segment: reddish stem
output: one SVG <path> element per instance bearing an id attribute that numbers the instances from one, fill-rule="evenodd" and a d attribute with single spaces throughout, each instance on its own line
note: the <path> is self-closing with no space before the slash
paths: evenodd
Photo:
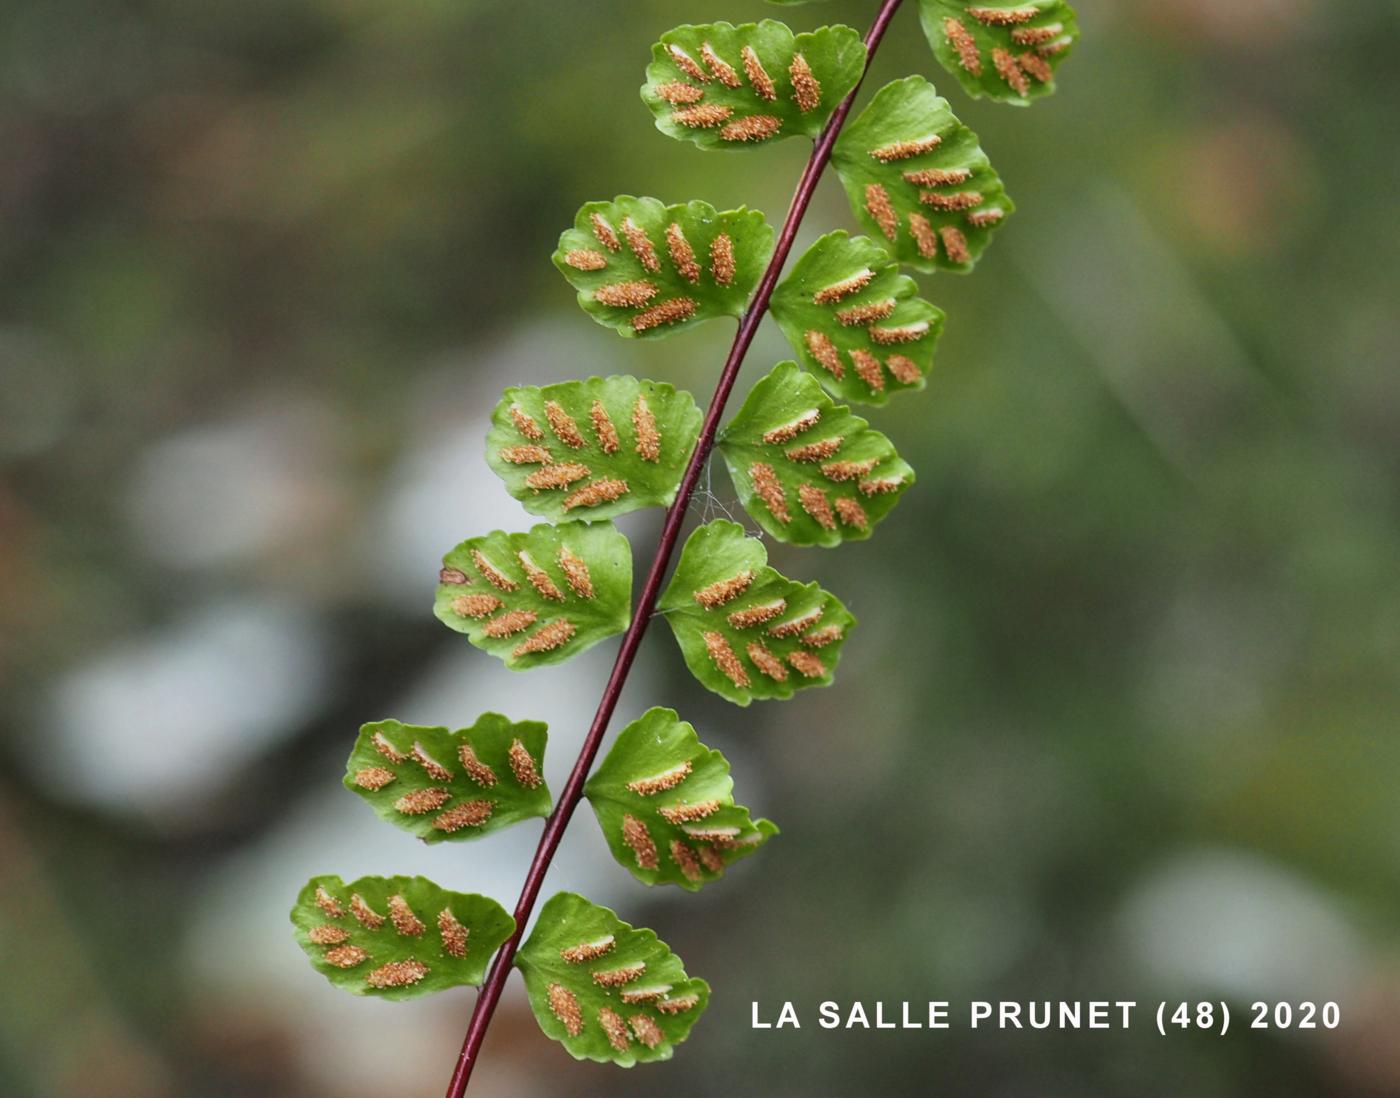
<path id="1" fill-rule="evenodd" d="M 773 254 L 741 323 L 712 397 L 695 450 L 684 473 L 675 501 L 668 509 L 659 542 L 630 625 L 625 634 L 601 700 L 580 753 L 544 829 L 515 910 L 516 930 L 496 955 L 477 1000 L 445 1098 L 463 1098 L 488 1027 L 492 1019 L 524 930 L 560 841 L 581 798 L 583 788 L 649 624 L 693 494 L 714 443 L 720 421 L 747 352 L 770 303 L 772 295 L 818 183 L 864 79 L 865 74 L 836 109 L 817 142 L 795 192 Z M 884 0 L 865 38 L 868 66 L 902 0 Z"/>

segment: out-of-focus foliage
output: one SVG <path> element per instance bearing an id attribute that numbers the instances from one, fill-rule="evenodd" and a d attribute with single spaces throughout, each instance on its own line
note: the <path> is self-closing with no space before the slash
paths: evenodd
<path id="1" fill-rule="evenodd" d="M 1020 207 L 971 279 L 919 278 L 949 320 L 927 388 L 870 416 L 920 478 L 872 540 L 816 556 L 774 547 L 774 567 L 831 586 L 863 621 L 834 689 L 746 712 L 742 733 L 653 631 L 630 708 L 672 703 L 743 771 L 742 793 L 801 839 L 744 861 L 673 912 L 606 863 L 596 881 L 626 888 L 628 919 L 658 925 L 691 967 L 724 988 L 685 1050 L 704 1075 L 668 1074 L 676 1095 L 820 1093 L 847 1078 L 878 1094 L 1078 1093 L 1331 1095 L 1393 1092 L 1400 881 L 1393 855 L 1400 661 L 1397 276 L 1390 101 L 1400 66 L 1391 4 L 1308 0 L 1078 4 L 1083 35 L 1054 95 L 1025 113 L 969 98 L 932 58 L 910 2 L 894 21 L 869 86 L 923 72 L 981 139 Z M 626 371 L 707 395 L 732 325 L 708 324 L 684 339 L 626 343 L 581 320 L 548 257 L 583 197 L 639 188 L 782 216 L 804 156 L 802 141 L 731 158 L 659 140 L 636 86 L 656 38 L 682 19 L 868 25 L 872 0 L 777 8 L 756 0 L 681 9 L 673 0 L 392 4 L 377 0 L 252 0 L 242 4 L 12 0 L 0 9 L 0 697 L 6 761 L 0 786 L 0 1094 L 148 1098 L 225 1093 L 290 1098 L 442 1092 L 470 992 L 396 1006 L 332 996 L 286 934 L 286 900 L 318 863 L 357 877 L 405 864 L 418 848 L 332 782 L 366 713 L 459 727 L 483 711 L 587 713 L 608 645 L 548 673 L 510 675 L 422 614 L 441 552 L 472 532 L 531 524 L 479 460 L 486 419 L 504 387 Z M 1129 998 L 1339 997 L 1347 1025 L 1333 1040 L 1235 1028 L 1223 1041 L 1165 1041 L 1147 1030 L 1056 1036 L 751 1030 L 749 1001 L 848 999 L 1065 998 L 1084 986 Z M 651 1071 L 591 1074 L 545 1046 L 523 1002 L 505 1004 L 494 1061 L 514 1095 L 650 1095 Z M 445 888 L 496 892 L 481 876 L 527 824 L 430 862 Z M 854 223 L 835 179 L 826 180 L 799 246 Z M 774 325 L 761 332 L 739 393 L 789 352 Z M 718 466 L 696 510 L 741 512 Z M 565 728 L 551 716 L 551 784 L 563 778 Z M 863 932 L 836 966 L 818 962 L 855 925 Z M 500 893 L 518 884 L 519 850 L 508 849 Z M 562 698 L 527 692 L 562 675 Z"/>

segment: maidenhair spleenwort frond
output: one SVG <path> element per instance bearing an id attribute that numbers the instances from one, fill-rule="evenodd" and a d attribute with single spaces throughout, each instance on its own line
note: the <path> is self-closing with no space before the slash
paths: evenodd
<path id="1" fill-rule="evenodd" d="M 676 637 L 691 673 L 707 688 L 744 707 L 754 699 L 787 698 L 802 687 L 830 685 L 843 645 L 856 620 L 837 599 L 814 583 L 804 584 L 788 579 L 767 565 L 767 552 L 761 540 L 746 536 L 741 525 L 717 520 L 698 528 L 687 541 L 669 587 L 657 604 Z"/>
<path id="2" fill-rule="evenodd" d="M 625 728 L 584 789 L 615 858 L 645 884 L 672 883 L 692 891 L 723 875 L 728 863 L 752 853 L 778 830 L 768 819 L 751 820 L 747 809 L 734 804 L 728 763 L 722 755 L 700 743 L 693 727 L 668 708 L 653 708 Z"/>
<path id="3" fill-rule="evenodd" d="M 363 797 L 380 817 L 430 842 L 472 839 L 526 819 L 548 816 L 552 803 L 542 772 L 547 726 L 534 720 L 515 723 L 497 713 L 482 714 L 472 728 L 449 732 L 446 728 L 406 725 L 391 719 L 363 725 L 349 760 L 344 781 L 346 787 Z"/>
<path id="4" fill-rule="evenodd" d="M 579 211 L 573 228 L 564 232 L 552 260 L 578 292 L 579 305 L 597 321 L 629 337 L 664 337 L 714 317 L 741 315 L 773 249 L 773 232 L 760 212 L 743 209 L 721 213 L 704 201 L 668 206 L 655 199 L 621 196 L 610 202 L 590 202 Z"/>
<path id="5" fill-rule="evenodd" d="M 625 630 L 612 671 L 557 806 L 543 778 L 546 726 L 487 713 L 460 731 L 383 720 L 362 726 L 346 767 L 345 785 L 385 820 L 427 842 L 474 839 L 514 823 L 547 816 L 512 918 L 494 899 L 446 891 L 422 877 L 313 878 L 291 910 L 297 938 L 315 968 L 348 992 L 399 1000 L 463 984 L 482 986 L 446 1096 L 462 1098 L 511 968 L 520 968 L 540 1028 L 575 1057 L 626 1065 L 669 1058 L 706 1007 L 710 992 L 655 935 L 570 892 L 546 902 L 528 942 L 519 941 L 574 809 L 586 794 L 615 858 L 640 882 L 698 889 L 765 844 L 778 829 L 734 802 L 728 763 L 670 709 L 654 708 L 624 729 L 596 773 L 591 771 L 652 614 L 664 616 L 698 682 L 740 706 L 830 684 L 855 619 L 833 594 L 770 568 L 764 543 L 733 522 L 709 522 L 692 531 L 667 587 L 665 580 L 706 462 L 717 444 L 742 503 L 769 536 L 791 544 L 833 546 L 870 536 L 915 479 L 889 439 L 832 398 L 875 405 L 926 384 L 944 317 L 898 269 L 969 271 L 1013 208 L 978 141 L 929 82 L 918 76 L 888 84 L 848 126 L 857 90 L 902 0 L 883 0 L 864 40 L 842 25 L 796 34 L 781 23 L 684 25 L 659 36 L 641 94 L 661 131 L 705 149 L 750 147 L 800 135 L 815 141 L 780 234 L 757 211 L 625 196 L 584 206 L 552 257 L 590 317 L 628 337 L 659 338 L 721 316 L 740 323 L 706 414 L 670 383 L 619 376 L 508 388 L 493 413 L 486 460 L 526 509 L 551 521 L 521 533 L 494 532 L 464 541 L 444 557 L 434 600 L 438 619 L 516 671 L 557 663 Z M 1052 90 L 1054 70 L 1079 33 L 1064 0 L 917 0 L 936 54 L 971 94 L 1022 104 Z M 778 282 L 826 165 L 834 164 L 867 237 L 829 232 Z M 723 432 L 718 429 L 756 330 L 769 309 L 799 356 L 759 380 Z M 631 550 L 610 519 L 649 505 L 668 510 L 633 614 Z"/>
<path id="6" fill-rule="evenodd" d="M 949 105 L 923 77 L 913 76 L 883 87 L 860 117 L 845 129 L 833 154 L 833 164 L 844 185 L 857 217 L 874 236 L 885 238 L 899 261 L 923 271 L 942 269 L 969 272 L 995 232 L 1014 209 L 975 134 L 955 118 Z"/>
<path id="7" fill-rule="evenodd" d="M 692 397 L 668 384 L 617 376 L 536 387 L 508 388 L 496 408 L 487 442 L 487 461 L 527 510 L 558 521 L 570 518 L 604 519 L 643 507 L 669 505 L 699 433 L 702 416 Z"/>
<path id="8" fill-rule="evenodd" d="M 811 376 L 803 373 L 792 363 L 782 363 L 756 385 L 733 421 L 723 431 L 718 444 L 744 507 L 773 538 L 793 544 L 835 546 L 845 540 L 866 539 L 914 481 L 914 471 L 898 456 L 889 440 L 843 406 L 836 406 Z"/>
<path id="9" fill-rule="evenodd" d="M 489 958 L 512 933 L 516 924 L 499 903 L 487 897 L 444 890 L 424 877 L 363 877 L 346 885 L 337 875 L 313 878 L 301 891 L 291 915 L 297 939 L 314 967 L 344 991 L 398 1001 L 462 985 L 480 986 Z"/>
<path id="10" fill-rule="evenodd" d="M 923 388 L 945 317 L 942 311 L 916 295 L 918 285 L 901 273 L 884 248 L 872 240 L 838 231 L 822 237 L 806 252 L 774 294 L 770 310 L 802 361 L 830 392 L 844 399 L 881 405 L 895 392 Z"/>
<path id="11" fill-rule="evenodd" d="M 669 1059 L 708 1003 L 710 988 L 705 981 L 688 977 L 680 960 L 651 930 L 633 928 L 610 911 L 574 893 L 559 892 L 545 904 L 534 931 L 514 960 L 524 977 L 529 1000 L 541 1029 L 576 1058 L 631 1066 L 637 1063 Z"/>
<path id="12" fill-rule="evenodd" d="M 858 82 L 866 64 L 866 50 L 857 32 L 846 26 L 832 26 L 796 35 L 782 23 L 768 20 L 739 26 L 726 23 L 679 27 L 665 34 L 655 46 L 642 93 L 662 132 L 705 148 L 742 148 L 795 136 L 817 137 L 838 105 Z"/>
<path id="13" fill-rule="evenodd" d="M 435 605 L 437 617 L 452 629 L 466 634 L 473 645 L 502 659 L 508 668 L 522 670 L 564 660 L 627 628 L 630 618 L 632 560 L 627 540 L 609 523 L 568 522 L 557 526 L 537 525 L 527 533 L 509 534 L 499 531 L 463 542 L 443 557 Z"/>

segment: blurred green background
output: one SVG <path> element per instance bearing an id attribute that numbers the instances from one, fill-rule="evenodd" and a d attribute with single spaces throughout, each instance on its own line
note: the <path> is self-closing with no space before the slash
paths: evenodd
<path id="1" fill-rule="evenodd" d="M 870 80 L 928 73 L 982 138 L 1020 208 L 973 276 L 921 280 L 950 317 L 930 387 L 872 416 L 919 472 L 919 483 L 873 540 L 832 551 L 774 549 L 777 567 L 837 591 L 861 619 L 836 689 L 738 711 L 691 683 L 666 630 L 652 632 L 618 718 L 671 703 L 734 762 L 740 800 L 783 826 L 783 836 L 698 897 L 646 891 L 610 862 L 588 811 L 578 814 L 546 889 L 576 887 L 656 930 L 717 988 L 711 1010 L 669 1068 L 579 1066 L 537 1032 L 514 980 L 473 1085 L 483 1095 L 1271 1095 L 1400 1095 L 1400 417 L 1395 110 L 1397 7 L 1387 0 L 1083 0 L 1084 39 L 1054 97 L 1025 112 L 967 100 L 933 62 L 907 3 Z M 538 828 L 432 851 L 384 826 L 338 783 L 358 723 L 382 717 L 463 726 L 485 708 L 551 722 L 550 779 L 559 787 L 616 645 L 552 670 L 511 676 L 431 617 L 436 560 L 463 536 L 529 522 L 481 459 L 486 416 L 500 388 L 614 370 L 658 377 L 706 395 L 732 333 L 726 324 L 646 346 L 621 341 L 581 316 L 547 256 L 580 203 L 624 192 L 757 206 L 779 221 L 806 153 L 800 141 L 745 155 L 705 154 L 657 135 L 636 93 L 653 38 L 676 22 L 786 15 L 795 27 L 870 21 L 871 0 L 777 9 L 752 0 L 422 0 L 8 0 L 0 19 L 0 1094 L 22 1096 L 372 1096 L 441 1094 L 474 992 L 398 1006 L 343 997 L 304 964 L 285 917 L 298 886 L 313 873 L 418 872 L 513 903 Z M 807 1018 L 821 999 L 1227 999 L 1238 1014 L 1229 1035 L 1056 1034 L 752 1032 L 749 1002 L 793 1000 Z M 1241 1013 L 1254 998 L 1340 1002 L 1338 1032 L 1250 1032 Z M 831 178 L 811 210 L 803 240 L 853 222 Z M 770 325 L 751 354 L 743 386 L 789 353 Z M 718 468 L 696 518 L 737 510 Z M 659 525 L 651 512 L 623 522 L 644 553 Z"/>

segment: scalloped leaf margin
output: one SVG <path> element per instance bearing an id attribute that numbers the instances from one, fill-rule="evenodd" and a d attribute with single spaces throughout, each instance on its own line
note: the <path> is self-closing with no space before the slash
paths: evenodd
<path id="1" fill-rule="evenodd" d="M 838 398 L 877 405 L 885 403 L 893 393 L 923 388 L 945 320 L 944 312 L 917 295 L 917 283 L 901 273 L 883 246 L 866 237 L 851 237 L 842 230 L 824 235 L 807 250 L 772 296 L 771 312 L 806 367 Z"/>
<path id="2" fill-rule="evenodd" d="M 516 955 L 515 963 L 523 975 L 531 1007 L 544 1034 L 561 1043 L 574 1058 L 614 1063 L 623 1066 L 670 1059 L 708 1004 L 710 989 L 705 981 L 687 976 L 680 959 L 649 929 L 635 928 L 619 919 L 615 913 L 575 893 L 561 891 L 544 904 L 532 934 Z"/>
<path id="3" fill-rule="evenodd" d="M 527 510 L 559 522 L 571 518 L 606 519 L 644 507 L 670 505 L 701 429 L 702 414 L 691 395 L 668 384 L 618 375 L 571 381 L 541 387 L 525 386 L 507 389 L 495 409 L 487 442 L 487 462 Z"/>
<path id="4" fill-rule="evenodd" d="M 788 579 L 767 565 L 767 551 L 760 540 L 746 536 L 740 524 L 719 520 L 698 527 L 687 540 L 671 583 L 657 605 L 674 633 L 689 668 L 701 684 L 742 707 L 755 699 L 786 698 L 802 687 L 830 685 L 848 632 L 856 620 L 837 599 L 814 582 L 805 585 Z"/>
<path id="5" fill-rule="evenodd" d="M 994 234 L 1015 208 L 974 133 L 959 121 L 948 104 L 924 77 L 912 76 L 882 87 L 861 115 L 844 129 L 831 158 L 857 218 L 873 236 L 885 239 L 900 262 L 926 272 L 945 269 L 963 274 L 972 270 Z"/>
<path id="6" fill-rule="evenodd" d="M 968 95 L 1024 106 L 1055 91 L 1055 71 L 1072 50 L 1080 34 L 1074 7 L 1062 0 L 919 0 L 920 17 L 927 39 L 939 63 L 959 80 Z"/>
<path id="7" fill-rule="evenodd" d="M 730 863 L 752 853 L 779 830 L 769 819 L 751 820 L 748 809 L 735 805 L 729 764 L 722 754 L 701 744 L 693 726 L 681 720 L 675 711 L 657 706 L 625 727 L 584 789 L 616 860 L 647 885 L 670 883 L 692 891 L 722 876 Z"/>
<path id="8" fill-rule="evenodd" d="M 469 728 L 451 732 L 445 727 L 407 725 L 393 719 L 363 724 L 349 759 L 343 784 L 370 804 L 380 817 L 428 842 L 471 840 L 528 819 L 548 816 L 553 802 L 541 769 L 547 740 L 546 724 L 534 721 L 514 722 L 498 713 L 485 713 Z"/>
<path id="9" fill-rule="evenodd" d="M 346 885 L 339 876 L 330 875 L 312 878 L 300 893 L 290 915 L 298 942 L 313 966 L 334 985 L 353 994 L 400 1001 L 459 986 L 481 986 L 490 957 L 514 933 L 515 922 L 500 904 L 488 897 L 450 891 L 421 876 L 362 877 Z"/>
<path id="10" fill-rule="evenodd" d="M 844 406 L 835 405 L 813 377 L 784 362 L 756 384 L 735 418 L 722 432 L 718 444 L 744 508 L 772 537 L 790 544 L 836 546 L 844 541 L 866 539 L 915 480 L 914 470 L 900 458 L 890 440 Z"/>
<path id="11" fill-rule="evenodd" d="M 795 136 L 817 137 L 835 109 L 861 78 L 868 55 L 859 33 L 841 24 L 795 35 L 781 22 L 765 20 L 736 26 L 726 22 L 676 27 L 655 44 L 642 95 L 663 133 L 706 149 L 746 148 Z"/>
<path id="12" fill-rule="evenodd" d="M 578 304 L 599 323 L 627 337 L 653 338 L 671 335 L 718 316 L 741 316 L 770 258 L 775 234 L 761 212 L 744 207 L 722 213 L 701 200 L 668 207 L 655 198 L 620 196 L 609 202 L 591 202 L 580 208 L 574 227 L 564 232 L 552 261 L 578 293 Z"/>
<path id="13" fill-rule="evenodd" d="M 435 615 L 450 628 L 467 635 L 473 645 L 503 660 L 507 667 L 517 671 L 560 662 L 627 628 L 630 620 L 632 558 L 627 540 L 610 522 L 571 522 L 558 525 L 539 524 L 526 533 L 494 532 L 462 542 L 444 557 L 435 599 Z"/>

